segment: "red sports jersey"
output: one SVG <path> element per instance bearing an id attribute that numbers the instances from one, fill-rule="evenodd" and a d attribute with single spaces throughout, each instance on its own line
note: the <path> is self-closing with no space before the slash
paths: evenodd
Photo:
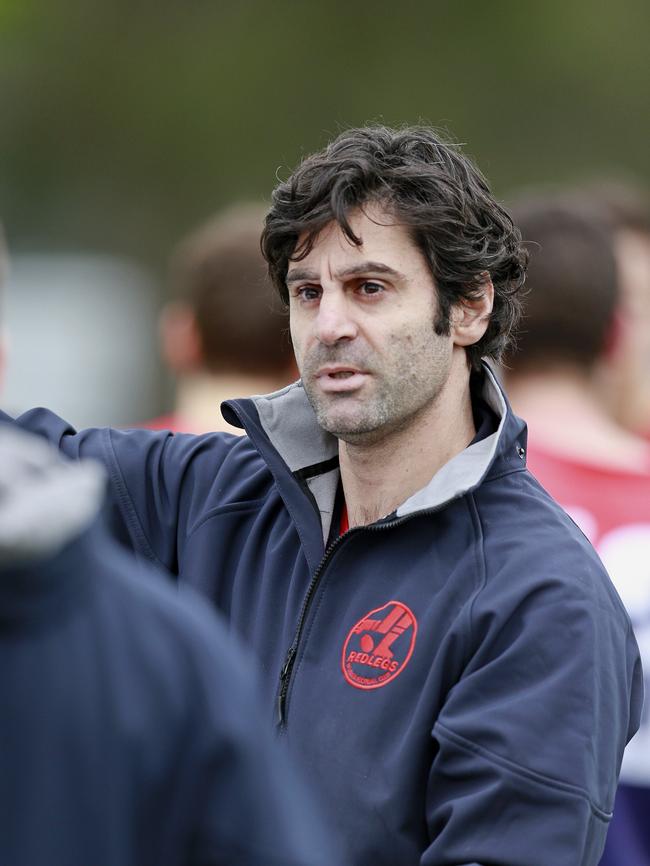
<path id="1" fill-rule="evenodd" d="M 547 450 L 534 441 L 528 451 L 528 465 L 533 474 L 574 519 L 598 551 L 632 619 L 646 674 L 646 695 L 650 694 L 650 533 L 650 445 L 645 463 L 636 472 L 601 466 L 591 462 L 573 459 Z M 646 700 L 640 729 L 626 749 L 621 774 L 621 783 L 603 857 L 599 866 L 645 866 L 650 860 L 650 835 L 648 828 L 647 811 L 650 793 L 650 709 Z"/>
<path id="2" fill-rule="evenodd" d="M 602 466 L 592 462 L 576 460 L 544 448 L 537 442 L 529 442 L 528 466 L 531 471 L 573 518 L 597 549 L 610 550 L 617 533 L 623 530 L 627 536 L 632 527 L 645 526 L 650 533 L 650 447 L 648 448 L 646 461 L 636 472 Z M 645 543 L 650 545 L 650 534 Z"/>
<path id="3" fill-rule="evenodd" d="M 177 413 L 170 413 L 149 420 L 138 425 L 152 430 L 169 430 L 175 433 L 183 432 L 184 433 L 193 433 L 197 432 L 190 424 L 186 423 Z"/>

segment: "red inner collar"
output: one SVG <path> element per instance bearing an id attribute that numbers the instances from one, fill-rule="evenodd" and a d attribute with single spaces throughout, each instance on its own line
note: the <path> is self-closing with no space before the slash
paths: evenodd
<path id="1" fill-rule="evenodd" d="M 345 502 L 343 502 L 340 519 L 340 529 L 339 534 L 342 535 L 349 530 L 349 524 L 347 506 Z"/>

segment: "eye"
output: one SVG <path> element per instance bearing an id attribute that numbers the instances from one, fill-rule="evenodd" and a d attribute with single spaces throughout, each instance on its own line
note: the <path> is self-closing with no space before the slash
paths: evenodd
<path id="1" fill-rule="evenodd" d="M 374 296 L 384 292 L 384 286 L 380 283 L 371 280 L 367 280 L 360 283 L 359 290 L 363 296 Z"/>
<path id="2" fill-rule="evenodd" d="M 322 292 L 320 287 L 312 285 L 299 286 L 295 291 L 295 296 L 299 301 L 306 302 L 314 301 L 319 299 Z"/>

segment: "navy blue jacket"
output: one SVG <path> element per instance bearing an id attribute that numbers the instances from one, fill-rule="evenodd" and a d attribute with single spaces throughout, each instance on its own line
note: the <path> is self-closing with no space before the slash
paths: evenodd
<path id="1" fill-rule="evenodd" d="M 258 656 L 263 668 L 262 694 L 269 717 L 299 758 L 335 821 L 355 866 L 595 866 L 602 851 L 624 745 L 638 727 L 642 696 L 639 655 L 627 615 L 591 545 L 525 468 L 525 425 L 512 414 L 492 373 L 485 367 L 481 394 L 497 419 L 494 428 L 443 467 L 426 486 L 384 519 L 351 530 L 328 546 L 339 478 L 336 440 L 319 428 L 299 382 L 273 395 L 225 403 L 224 414 L 249 432 L 243 439 L 221 434 L 188 436 L 142 431 L 89 430 L 77 434 L 64 422 L 42 409 L 26 414 L 18 422 L 51 438 L 70 456 L 93 455 L 107 467 L 112 484 L 115 526 L 139 554 L 166 567 L 214 601 Z"/>
<path id="2" fill-rule="evenodd" d="M 15 460 L 9 463 L 0 430 L 0 680 L 3 689 L 0 716 L 0 863 L 11 866 L 337 866 L 341 863 L 292 772 L 261 722 L 252 669 L 231 644 L 222 622 L 194 592 L 174 590 L 109 539 L 94 513 L 87 513 L 93 479 L 83 477 L 86 465 L 61 468 L 30 462 L 13 497 L 6 491 L 6 475 L 14 473 Z M 12 457 L 23 457 L 22 444 Z"/>

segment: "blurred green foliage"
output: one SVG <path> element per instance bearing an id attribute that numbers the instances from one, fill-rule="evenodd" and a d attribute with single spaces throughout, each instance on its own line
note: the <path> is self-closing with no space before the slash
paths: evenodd
<path id="1" fill-rule="evenodd" d="M 649 180 L 650 84 L 647 43 L 650 7 L 646 0 L 621 0 L 616 4 L 552 0 L 543 3 L 377 0 L 373 4 L 336 0 L 320 3 L 252 0 L 56 0 L 39 4 L 25 0 L 0 0 L 0 208 L 13 248 L 81 248 L 126 253 L 154 265 L 163 265 L 170 245 L 189 228 L 222 205 L 241 197 L 268 197 L 276 178 L 343 127 L 375 120 L 396 124 L 424 120 L 449 130 L 476 159 L 500 195 L 521 184 L 621 173 Z"/>

